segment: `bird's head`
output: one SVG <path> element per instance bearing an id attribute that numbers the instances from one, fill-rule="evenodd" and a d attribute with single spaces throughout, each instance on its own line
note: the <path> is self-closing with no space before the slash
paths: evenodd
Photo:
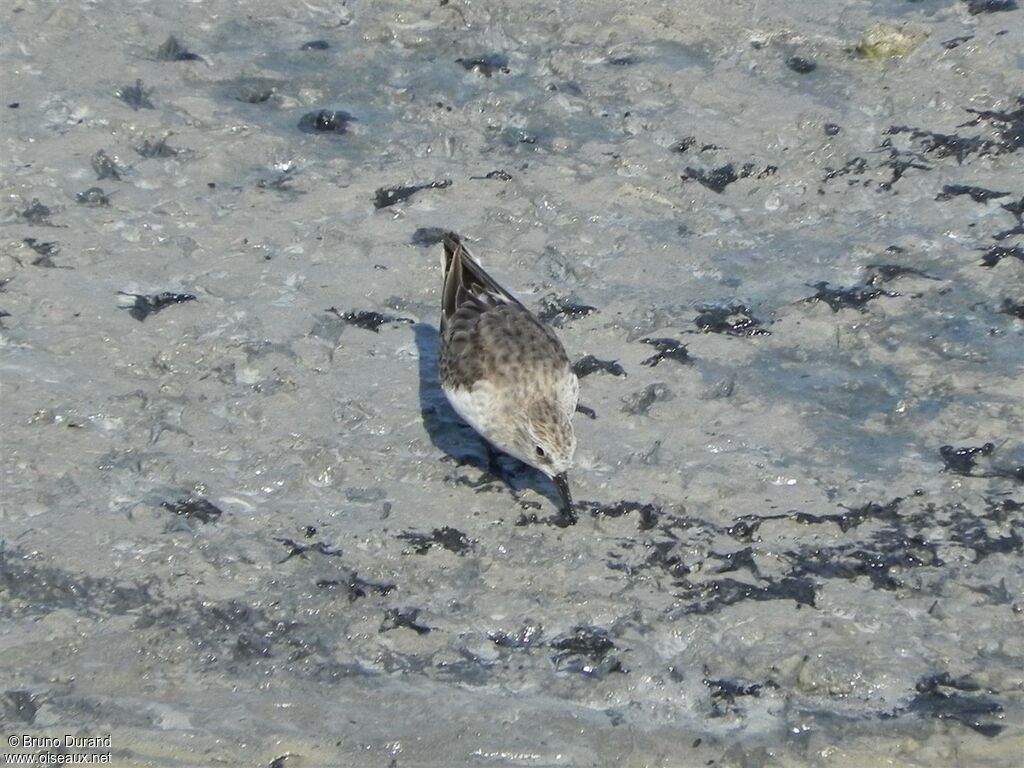
<path id="1" fill-rule="evenodd" d="M 509 450 L 517 458 L 541 471 L 553 480 L 561 496 L 563 511 L 567 513 L 572 505 L 566 472 L 571 468 L 576 447 L 576 439 L 570 416 L 554 400 L 538 399 L 526 404 L 525 418 L 516 429 Z"/>

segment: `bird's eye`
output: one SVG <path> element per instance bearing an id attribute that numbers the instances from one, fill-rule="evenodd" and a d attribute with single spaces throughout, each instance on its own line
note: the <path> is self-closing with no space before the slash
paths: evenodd
<path id="1" fill-rule="evenodd" d="M 539 446 L 535 446 L 535 452 L 538 457 L 545 457 L 546 454 L 543 448 Z"/>

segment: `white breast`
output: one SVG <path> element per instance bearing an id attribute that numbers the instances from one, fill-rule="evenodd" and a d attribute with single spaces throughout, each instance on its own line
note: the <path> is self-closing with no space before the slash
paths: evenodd
<path id="1" fill-rule="evenodd" d="M 491 386 L 486 382 L 479 382 L 471 389 L 444 389 L 445 395 L 456 413 L 486 439 L 497 447 L 502 448 L 493 438 L 493 425 L 497 409 L 497 404 Z"/>
<path id="2" fill-rule="evenodd" d="M 558 399 L 568 419 L 571 420 L 579 400 L 579 382 L 577 376 L 567 366 L 565 374 L 558 383 Z"/>

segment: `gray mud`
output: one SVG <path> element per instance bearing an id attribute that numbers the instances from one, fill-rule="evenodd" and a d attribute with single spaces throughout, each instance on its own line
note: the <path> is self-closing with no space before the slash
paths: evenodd
<path id="1" fill-rule="evenodd" d="M 1024 85 L 1024 11 L 1011 2 L 581 3 L 352 2 L 49 3 L 26 0 L 3 10 L 0 295 L 3 484 L 0 514 L 0 717 L 4 733 L 110 735 L 115 765 L 230 765 L 1017 766 L 1024 747 Z M 485 448 L 447 407 L 436 380 L 440 232 L 458 231 L 496 277 L 554 324 L 584 376 L 574 485 L 579 523 L 557 528 L 552 487 L 529 470 L 502 459 L 491 477 Z"/>

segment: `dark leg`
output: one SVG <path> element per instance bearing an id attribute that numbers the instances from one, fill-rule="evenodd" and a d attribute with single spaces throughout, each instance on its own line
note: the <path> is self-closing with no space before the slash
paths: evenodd
<path id="1" fill-rule="evenodd" d="M 484 443 L 487 453 L 487 472 L 494 479 L 504 481 L 507 485 L 507 480 L 501 466 L 500 459 L 502 454 L 489 443 L 485 441 Z"/>

